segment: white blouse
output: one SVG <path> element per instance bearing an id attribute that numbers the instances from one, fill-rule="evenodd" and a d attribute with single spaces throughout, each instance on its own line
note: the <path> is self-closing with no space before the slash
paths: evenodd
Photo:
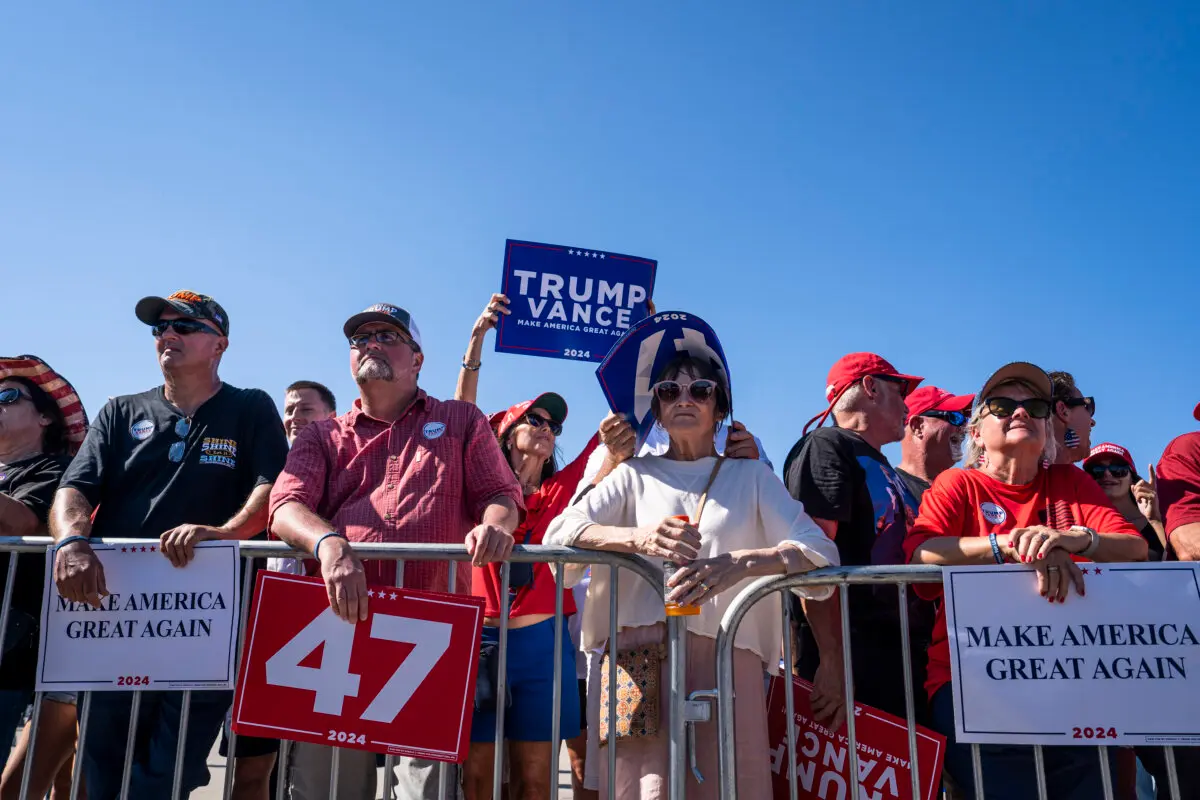
<path id="1" fill-rule="evenodd" d="M 790 541 L 817 567 L 840 564 L 837 548 L 791 495 L 770 468 L 758 460 L 726 459 L 710 491 L 699 529 L 701 536 L 700 559 L 736 550 L 769 548 Z M 574 546 L 582 532 L 592 525 L 639 527 L 676 515 L 695 516 L 700 496 L 712 472 L 715 457 L 682 462 L 659 456 L 640 456 L 622 463 L 603 481 L 551 523 L 545 539 L 547 544 Z M 782 648 L 781 609 L 778 592 L 754 605 L 741 623 L 734 645 L 753 652 L 774 667 Z M 666 620 L 662 598 L 639 576 L 623 570 L 618 581 L 618 627 L 643 627 Z M 582 647 L 603 647 L 609 634 L 610 568 L 594 566 L 582 620 Z M 703 603 L 700 615 L 684 617 L 691 632 L 715 639 L 725 610 L 752 578 L 747 578 Z M 820 601 L 832 596 L 833 586 L 798 590 L 805 597 Z M 584 568 L 571 566 L 565 575 L 569 585 L 578 580 Z M 661 568 L 663 559 L 635 555 Z"/>

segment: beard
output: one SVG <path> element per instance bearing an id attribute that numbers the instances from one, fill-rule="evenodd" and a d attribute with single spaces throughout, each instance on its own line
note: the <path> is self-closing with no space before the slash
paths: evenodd
<path id="1" fill-rule="evenodd" d="M 395 380 L 394 372 L 390 364 L 378 358 L 368 358 L 361 362 L 355 375 L 356 383 L 361 385 L 374 380 L 390 382 Z"/>
<path id="2" fill-rule="evenodd" d="M 965 440 L 953 441 L 950 442 L 950 454 L 952 459 L 952 463 L 957 464 L 963 460 L 965 448 Z"/>

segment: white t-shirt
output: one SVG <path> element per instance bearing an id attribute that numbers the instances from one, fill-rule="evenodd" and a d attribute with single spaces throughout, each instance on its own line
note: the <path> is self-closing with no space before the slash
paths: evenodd
<path id="1" fill-rule="evenodd" d="M 702 559 L 735 550 L 774 547 L 786 541 L 793 542 L 815 566 L 839 565 L 837 547 L 805 512 L 801 503 L 792 497 L 778 477 L 762 461 L 726 459 L 710 491 L 700 526 Z M 673 515 L 693 516 L 715 462 L 713 456 L 691 461 L 676 461 L 657 456 L 641 456 L 627 461 L 550 524 L 545 543 L 574 546 L 580 534 L 592 524 L 637 528 Z M 781 646 L 781 607 L 777 594 L 756 604 L 742 622 L 734 644 L 757 653 L 764 662 L 777 664 Z M 626 571 L 618 579 L 618 627 L 643 626 L 666 620 L 662 597 L 640 577 Z M 608 568 L 594 568 L 582 617 L 582 647 L 601 647 L 608 637 L 610 581 Z M 700 615 L 685 617 L 689 631 L 715 639 L 722 616 L 739 591 L 752 579 L 748 578 L 704 603 Z M 820 601 L 832 595 L 832 586 L 802 591 L 804 595 Z M 567 567 L 567 584 L 575 582 L 583 570 Z M 645 558 L 661 569 L 662 559 Z"/>

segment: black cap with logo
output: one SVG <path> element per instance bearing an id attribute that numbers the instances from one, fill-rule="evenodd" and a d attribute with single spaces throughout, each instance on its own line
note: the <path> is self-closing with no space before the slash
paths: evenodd
<path id="1" fill-rule="evenodd" d="M 169 309 L 173 310 L 190 319 L 210 321 L 216 325 L 223 335 L 229 336 L 229 318 L 222 306 L 209 296 L 186 290 L 180 290 L 165 298 L 153 296 L 142 298 L 135 307 L 135 313 L 138 319 L 148 325 L 153 325 L 159 321 L 163 312 Z"/>

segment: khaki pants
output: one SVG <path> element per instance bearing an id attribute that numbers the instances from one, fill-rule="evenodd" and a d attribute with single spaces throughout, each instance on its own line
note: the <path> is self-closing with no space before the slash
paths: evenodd
<path id="1" fill-rule="evenodd" d="M 335 794 L 329 793 L 333 747 L 298 742 L 293 746 L 289 782 L 291 800 L 374 800 L 378 795 L 376 757 L 374 753 L 342 748 L 339 759 L 338 782 Z M 404 800 L 439 800 L 439 776 L 442 762 L 402 757 L 397 757 L 395 796 Z M 447 798 L 457 800 L 462 797 L 456 765 L 449 765 L 450 771 Z"/>

